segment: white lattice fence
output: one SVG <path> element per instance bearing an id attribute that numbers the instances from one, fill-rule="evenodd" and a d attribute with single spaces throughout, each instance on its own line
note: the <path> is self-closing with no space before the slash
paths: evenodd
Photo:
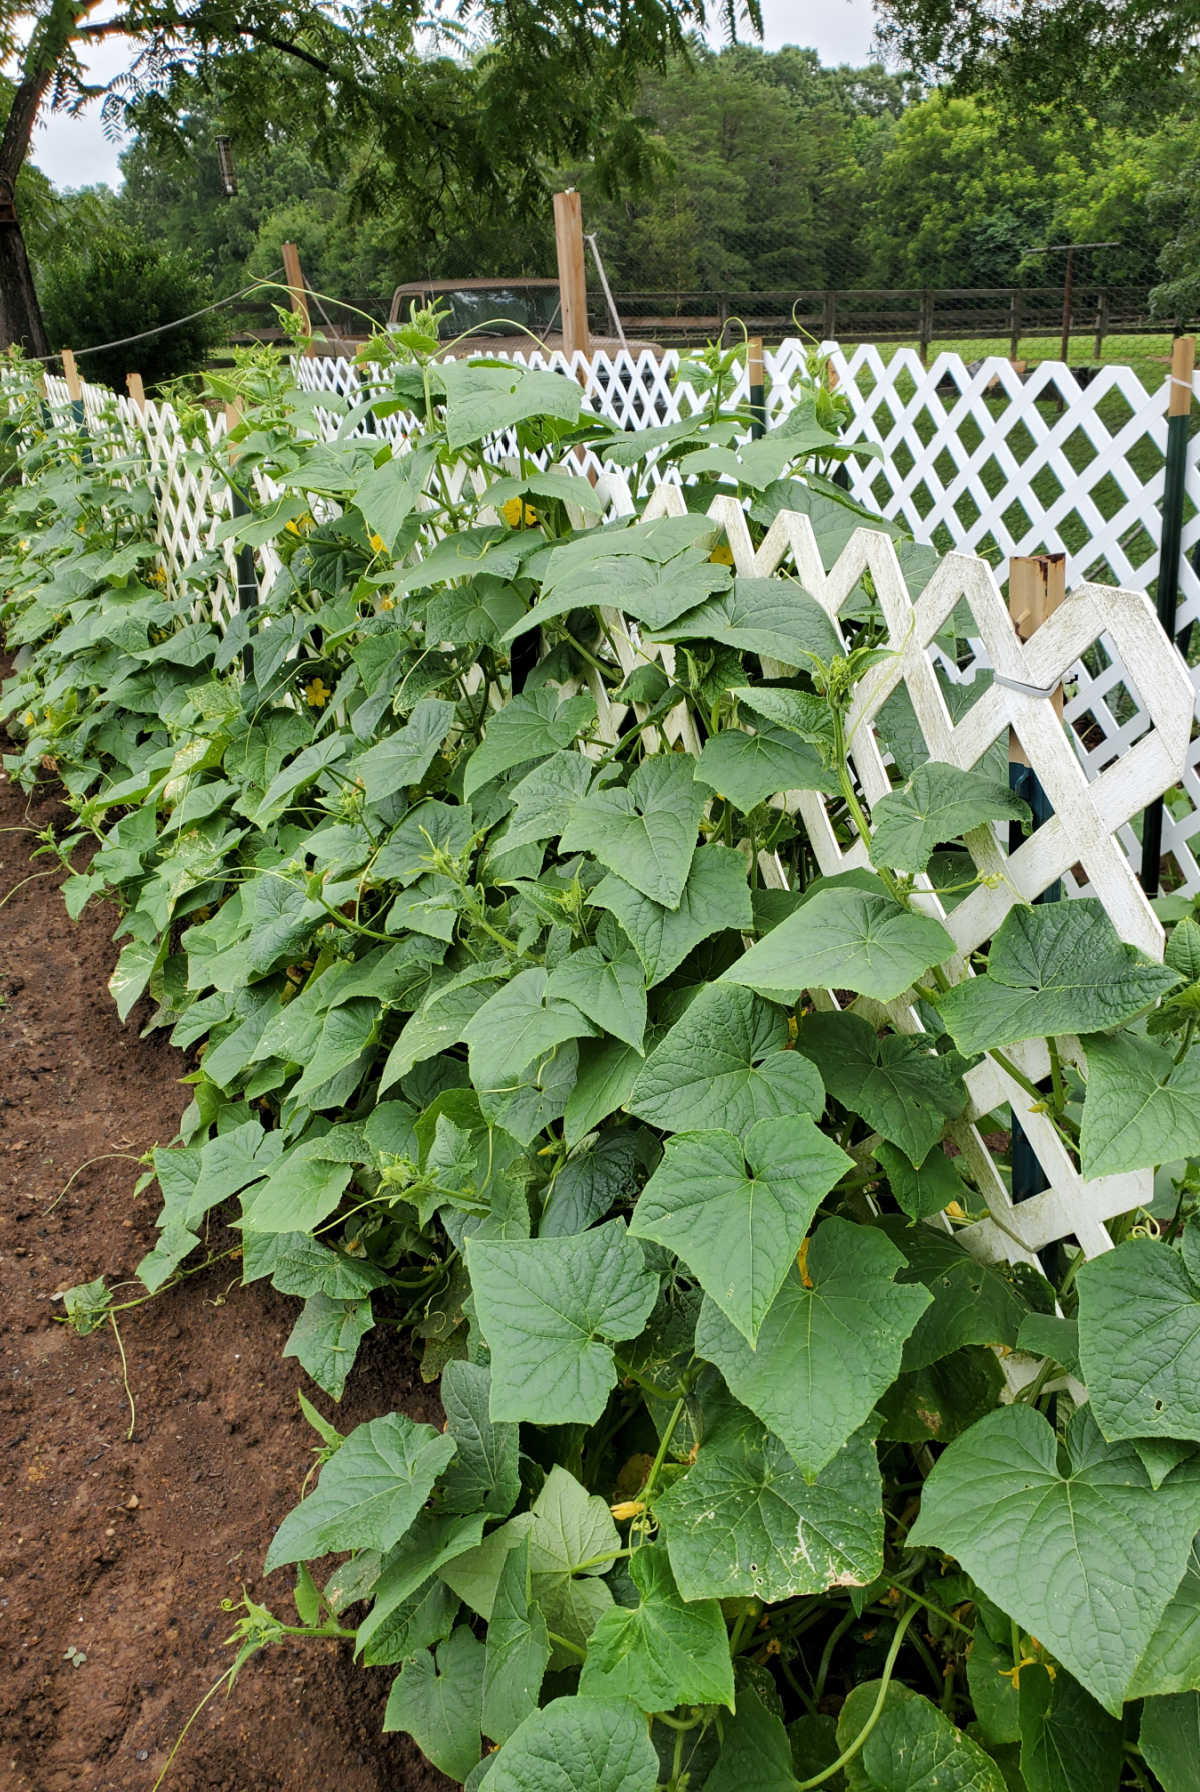
<path id="1" fill-rule="evenodd" d="M 878 350 L 863 346 L 847 356 L 833 349 L 832 366 L 854 410 L 848 436 L 879 442 L 885 458 L 849 464 L 852 495 L 919 537 L 987 553 L 1001 568 L 1007 554 L 1061 548 L 1068 552 L 1070 577 L 1146 590 L 1156 574 L 1166 433 L 1165 390 L 1150 395 L 1128 368 L 1110 368 L 1085 387 L 1056 363 L 1043 364 L 1025 381 L 1001 358 L 968 368 L 958 356 L 941 355 L 927 371 L 909 350 L 885 363 Z M 230 488 L 222 473 L 224 423 L 213 418 L 207 443 L 187 443 L 171 406 L 148 404 L 144 411 L 101 387 L 84 386 L 84 408 L 96 442 L 111 440 L 143 464 L 156 499 L 165 563 L 175 573 L 212 544 L 217 525 L 231 510 Z M 1111 636 L 1102 633 L 1068 675 L 1067 715 L 1088 779 L 1096 779 L 1140 740 L 1150 725 L 1148 711 Z M 646 353 L 564 357 L 560 353 L 511 358 L 575 374 L 584 384 L 585 403 L 625 427 L 641 427 L 691 414 L 703 403 L 690 386 L 673 384 L 679 356 Z M 1200 891 L 1200 736 L 1189 743 L 1179 794 L 1165 816 L 1164 853 L 1175 860 L 1182 889 Z M 789 341 L 767 355 L 768 410 L 776 422 L 796 401 L 797 375 L 804 375 L 805 344 Z M 352 403 L 364 395 L 363 376 L 345 359 L 315 358 L 296 362 L 297 376 L 311 392 L 327 390 Z M 1181 624 L 1200 617 L 1200 584 L 1188 561 L 1182 569 Z M 260 590 L 272 584 L 279 564 L 270 545 L 255 554 Z M 377 421 L 378 431 L 400 446 L 412 424 L 400 413 Z M 70 411 L 65 381 L 47 379 L 47 396 L 54 411 Z M 1190 451 L 1189 491 L 1200 494 L 1200 441 Z M 1200 544 L 1200 515 L 1190 503 L 1184 545 Z M 225 543 L 229 607 L 236 583 L 234 546 Z M 1140 848 L 1128 822 L 1121 833 L 1126 853 L 1136 862 Z M 326 425 L 332 435 L 339 419 L 329 412 Z"/>
<path id="2" fill-rule="evenodd" d="M 1164 932 L 1138 885 L 1119 833 L 1146 804 L 1177 782 L 1192 732 L 1195 696 L 1186 669 L 1144 594 L 1093 582 L 1081 584 L 1027 644 L 1016 639 L 997 580 L 982 558 L 957 553 L 946 556 L 915 602 L 908 591 L 892 541 L 882 532 L 859 528 L 831 567 L 824 567 L 810 520 L 798 513 L 781 513 L 756 549 L 740 502 L 718 497 L 708 509 L 716 540 L 723 534 L 738 575 L 763 578 L 782 572 L 796 576 L 834 624 L 868 571 L 878 597 L 892 655 L 863 678 L 848 722 L 855 772 L 870 803 L 890 789 L 885 749 L 875 726 L 882 706 L 903 683 L 932 757 L 968 770 L 1013 728 L 1054 805 L 1053 818 L 1009 854 L 998 831 L 983 825 L 965 843 L 984 878 L 962 902 L 948 910 L 925 878 L 918 899 L 946 928 L 957 947 L 956 975 L 970 974 L 965 959 L 992 936 L 1013 904 L 1034 898 L 1076 864 L 1122 936 L 1158 958 Z M 1048 1244 L 1073 1238 L 1089 1257 L 1112 1248 L 1105 1221 L 1150 1201 L 1151 1172 L 1085 1180 L 1046 1116 L 1002 1065 L 986 1057 L 966 1075 L 970 1106 L 953 1133 L 986 1212 L 959 1235 L 982 1258 L 1032 1262 Z M 182 547 L 184 523 L 204 543 L 229 504 L 217 491 L 223 429 L 213 425 L 210 483 L 197 478 L 196 456 L 161 415 L 106 409 L 94 415 L 123 453 L 141 454 L 161 485 L 160 512 Z M 1077 753 L 1049 698 L 1030 693 L 1052 688 L 1102 636 L 1111 642 L 1146 722 L 1118 762 L 1097 769 Z M 936 635 L 961 602 L 969 607 L 982 648 L 999 675 L 956 722 L 950 716 L 936 672 Z M 1010 1103 L 1049 1184 L 1045 1192 L 1014 1205 L 1003 1167 L 986 1142 L 980 1122 Z M 821 795 L 802 791 L 776 799 L 803 820 L 823 873 L 866 864 L 864 847 L 842 848 Z M 673 648 L 648 641 L 636 623 L 615 612 L 605 616 L 618 660 L 626 674 L 653 657 L 672 670 Z M 913 1035 L 923 1030 L 917 1009 L 905 1000 L 883 1005 L 861 998 L 853 1005 L 867 1017 Z M 626 714 L 592 674 L 601 735 L 614 743 Z M 1036 1082 L 1049 1072 L 1041 1040 L 1009 1048 L 1017 1070 Z M 614 519 L 635 508 L 623 476 L 604 475 L 597 488 Z M 686 513 L 682 490 L 663 482 L 644 507 L 647 518 Z M 687 752 L 699 749 L 684 710 L 659 724 L 667 738 Z M 782 888 L 786 878 L 778 858 L 759 856 L 764 882 Z"/>
<path id="3" fill-rule="evenodd" d="M 1193 691 L 1185 668 L 1144 594 L 1096 584 L 1081 584 L 1027 644 L 1016 638 L 996 576 L 979 557 L 949 554 L 914 603 L 889 537 L 860 528 L 830 568 L 824 568 L 809 518 L 782 512 L 756 550 L 740 505 L 733 497 L 716 499 L 707 514 L 728 543 L 737 574 L 759 578 L 791 572 L 834 622 L 869 571 L 879 598 L 892 656 L 864 678 L 846 724 L 855 770 L 870 803 L 892 787 L 876 723 L 880 709 L 901 683 L 906 688 L 932 757 L 968 770 L 1014 729 L 1054 806 L 1054 817 L 1010 854 L 997 831 L 985 825 L 971 832 L 965 843 L 984 879 L 963 901 L 948 911 L 925 878 L 919 900 L 946 928 L 959 951 L 953 975 L 970 974 L 965 960 L 994 934 L 1009 909 L 1042 893 L 1073 865 L 1081 865 L 1091 893 L 1101 901 L 1120 935 L 1160 959 L 1165 937 L 1119 842 L 1119 831 L 1136 813 L 1177 781 L 1193 722 Z M 994 1059 L 986 1058 L 966 1075 L 970 1107 L 951 1133 L 989 1212 L 959 1235 L 979 1257 L 1036 1263 L 1038 1250 L 1072 1237 L 1089 1257 L 1113 1248 L 1104 1222 L 1152 1200 L 1151 1171 L 1086 1180 L 1032 1097 Z M 1089 780 L 1050 699 L 1028 693 L 1052 688 L 1103 632 L 1113 639 L 1145 704 L 1147 730 L 1121 761 Z M 935 638 L 959 602 L 967 603 L 998 678 L 964 715 L 952 723 L 937 676 Z M 980 1122 L 1008 1103 L 1019 1120 L 1048 1183 L 1046 1191 L 1014 1205 L 1006 1177 L 983 1137 Z M 821 794 L 801 791 L 777 800 L 799 814 L 824 874 L 869 865 L 863 844 L 843 850 Z M 608 632 L 625 675 L 652 658 L 673 670 L 673 648 L 653 643 L 626 616 L 607 612 Z M 912 1035 L 923 1031 L 916 1007 L 904 1000 L 886 1005 L 859 998 L 852 1006 L 872 1021 Z M 602 737 L 615 743 L 627 712 L 609 701 L 603 679 L 590 675 Z M 1035 1082 L 1050 1074 L 1044 1042 L 1033 1039 L 1011 1048 L 1011 1060 Z M 650 497 L 645 517 L 687 514 L 682 491 L 665 483 Z M 660 724 L 667 738 L 687 752 L 699 749 L 683 707 Z M 598 486 L 617 515 L 630 508 L 628 486 L 618 476 Z M 759 860 L 764 882 L 779 888 L 787 884 L 780 860 L 764 853 Z"/>
<path id="4" fill-rule="evenodd" d="M 1087 384 L 1060 363 L 1042 363 L 1023 376 L 1003 357 L 967 365 L 958 355 L 940 354 L 927 370 L 913 350 L 896 351 L 888 360 L 872 345 L 845 352 L 826 344 L 834 376 L 853 409 L 846 439 L 877 443 L 884 458 L 848 463 L 851 495 L 878 514 L 902 524 L 917 540 L 980 554 L 1003 574 L 1009 555 L 1065 551 L 1069 578 L 1151 592 L 1156 584 L 1164 481 L 1167 383 L 1150 392 L 1127 366 L 1104 367 Z M 627 429 L 649 427 L 693 414 L 702 403 L 690 386 L 673 384 L 680 357 L 645 353 L 514 355 L 510 359 L 569 372 L 583 384 L 586 405 Z M 1138 740 L 1150 723 L 1111 640 L 1103 635 L 1069 674 L 1067 714 L 1089 775 L 1096 776 Z M 1174 860 L 1181 888 L 1200 890 L 1200 736 L 1190 744 L 1180 802 L 1164 816 L 1164 856 Z M 1200 579 L 1190 561 L 1200 545 L 1200 434 L 1190 444 L 1178 627 L 1200 620 Z M 774 424 L 794 406 L 803 380 L 806 344 L 789 340 L 765 354 L 768 415 Z M 311 388 L 353 393 L 359 375 L 344 361 L 316 359 L 297 363 L 298 376 Z M 1122 837 L 1131 857 L 1140 851 L 1132 827 Z M 735 397 L 748 398 L 744 370 Z M 1199 667 L 1191 674 L 1200 700 Z"/>

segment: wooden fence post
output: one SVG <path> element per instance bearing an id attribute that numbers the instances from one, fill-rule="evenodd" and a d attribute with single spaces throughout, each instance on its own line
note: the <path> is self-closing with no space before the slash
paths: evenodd
<path id="1" fill-rule="evenodd" d="M 830 342 L 835 339 L 837 323 L 837 296 L 835 291 L 831 289 L 825 289 L 823 296 L 823 322 L 822 327 L 824 340 Z"/>
<path id="2" fill-rule="evenodd" d="M 919 353 L 922 366 L 927 367 L 930 344 L 933 332 L 933 295 L 931 290 L 926 288 L 921 292 L 919 327 Z"/>
<path id="3" fill-rule="evenodd" d="M 282 254 L 286 281 L 288 286 L 292 311 L 299 314 L 306 342 L 303 352 L 305 356 L 314 356 L 316 352 L 312 339 L 311 322 L 304 279 L 297 246 L 293 243 L 282 243 Z"/>
<path id="4" fill-rule="evenodd" d="M 1108 324 L 1108 295 L 1106 289 L 1101 289 L 1098 295 L 1095 326 L 1094 357 L 1097 361 L 1101 361 L 1104 337 L 1107 332 Z"/>
<path id="5" fill-rule="evenodd" d="M 126 381 L 128 396 L 138 411 L 143 414 L 146 409 L 146 400 L 142 376 L 137 371 L 127 372 Z"/>
<path id="6" fill-rule="evenodd" d="M 1009 562 L 1009 611 L 1019 638 L 1026 641 L 1065 598 L 1066 555 L 1061 552 L 1030 556 L 1013 556 Z M 1015 731 L 1010 730 L 1009 753 L 1009 786 L 1029 804 L 1034 832 L 1050 818 L 1051 812 L 1046 796 Z M 1040 1165 L 1014 1113 L 1012 1128 L 1012 1187 L 1014 1203 L 1040 1192 L 1048 1185 Z M 1014 853 L 1025 838 L 1020 822 L 1010 823 L 1009 852 Z M 1062 886 L 1057 882 L 1035 899 L 1038 903 L 1060 900 Z M 1052 699 L 1061 718 L 1063 706 L 1061 685 Z"/>
<path id="7" fill-rule="evenodd" d="M 1012 289 L 1010 296 L 1009 316 L 1010 350 L 1010 360 L 1015 361 L 1019 358 L 1019 350 L 1022 310 L 1022 293 L 1017 289 Z"/>
<path id="8" fill-rule="evenodd" d="M 1159 620 L 1170 640 L 1175 641 L 1190 419 L 1195 365 L 1195 336 L 1180 336 L 1174 341 L 1168 390 L 1167 419 L 1167 440 L 1156 604 Z M 1144 811 L 1140 881 L 1148 898 L 1158 894 L 1162 851 L 1163 803 L 1161 798 Z"/>
<path id="9" fill-rule="evenodd" d="M 586 357 L 590 351 L 588 321 L 586 275 L 582 227 L 581 196 L 575 188 L 554 194 L 553 204 L 564 351 L 568 357 L 579 351 Z"/>
<path id="10" fill-rule="evenodd" d="M 82 404 L 83 400 L 82 382 L 79 374 L 75 354 L 68 348 L 62 348 L 61 357 L 69 396 L 73 404 Z"/>

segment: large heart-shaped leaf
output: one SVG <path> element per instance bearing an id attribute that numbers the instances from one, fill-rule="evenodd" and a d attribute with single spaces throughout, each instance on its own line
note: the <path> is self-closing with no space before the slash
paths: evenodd
<path id="1" fill-rule="evenodd" d="M 601 1618 L 589 1640 L 579 1687 L 581 1696 L 629 1699 L 648 1712 L 671 1711 L 681 1704 L 721 1704 L 734 1708 L 734 1682 L 725 1623 L 717 1599 L 683 1601 L 675 1584 L 667 1552 L 659 1547 L 638 1548 L 630 1562 L 630 1574 L 641 1597 L 637 1607 L 615 1606 Z"/>
<path id="2" fill-rule="evenodd" d="M 971 829 L 986 822 L 1029 819 L 1028 805 L 1005 785 L 983 775 L 934 761 L 918 766 L 903 786 L 874 803 L 871 816 L 872 835 L 871 856 L 874 863 L 908 873 L 924 872 L 936 845 L 956 840 Z"/>
<path id="3" fill-rule="evenodd" d="M 830 794 L 836 793 L 837 783 L 812 747 L 785 729 L 766 727 L 755 733 L 727 727 L 706 740 L 696 764 L 695 778 L 734 804 L 744 814 L 773 794 L 794 790 L 817 790 Z"/>
<path id="4" fill-rule="evenodd" d="M 464 1779 L 481 1757 L 480 1728 L 485 1648 L 465 1625 L 461 1625 L 437 1648 L 436 1656 L 423 1649 L 407 1661 L 392 1687 L 384 1714 L 383 1731 L 407 1731 L 434 1765 L 458 1780 Z"/>
<path id="5" fill-rule="evenodd" d="M 664 1160 L 641 1193 L 630 1230 L 666 1246 L 688 1265 L 701 1285 L 749 1342 L 754 1343 L 760 1326 L 807 1231 L 818 1204 L 854 1162 L 805 1115 L 790 1115 L 756 1122 L 741 1141 L 725 1130 L 679 1133 L 668 1141 Z"/>
<path id="6" fill-rule="evenodd" d="M 747 1412 L 724 1421 L 701 1445 L 695 1464 L 653 1503 L 679 1588 L 685 1599 L 743 1596 L 772 1601 L 819 1593 L 834 1585 L 868 1585 L 882 1569 L 883 1523 L 879 1470 L 868 1432 L 858 1431 L 836 1452 L 815 1480 L 804 1474 L 778 1439 Z"/>
<path id="7" fill-rule="evenodd" d="M 1200 1226 L 1190 1225 L 1191 1261 L 1168 1246 L 1147 1238 L 1131 1239 L 1083 1266 L 1079 1276 L 1079 1341 L 1082 1366 L 1097 1423 L 1107 1439 L 1168 1438 L 1200 1440 L 1200 1287 L 1191 1270 L 1200 1268 L 1196 1239 Z"/>
<path id="8" fill-rule="evenodd" d="M 454 704 L 428 696 L 417 703 L 406 724 L 351 761 L 345 771 L 350 778 L 361 782 L 368 805 L 377 805 L 396 792 L 423 779 L 454 721 Z"/>
<path id="9" fill-rule="evenodd" d="M 462 1033 L 469 1047 L 471 1079 L 478 1092 L 504 1091 L 515 1084 L 521 1072 L 570 1038 L 594 1035 L 596 1029 L 573 1002 L 552 994 L 547 973 L 538 966 L 521 972 L 494 991 L 470 1018 Z"/>
<path id="10" fill-rule="evenodd" d="M 334 1551 L 357 1549 L 387 1550 L 404 1534 L 427 1500 L 437 1478 L 456 1453 L 454 1440 L 401 1414 L 393 1413 L 361 1425 L 351 1432 L 323 1468 L 316 1489 L 288 1514 L 275 1534 L 266 1556 L 266 1571 L 291 1562 L 313 1559 Z"/>
<path id="11" fill-rule="evenodd" d="M 728 929 L 749 930 L 754 923 L 745 858 L 740 854 L 720 844 L 706 844 L 696 850 L 677 908 L 671 909 L 647 897 L 622 876 L 607 874 L 588 896 L 589 904 L 605 908 L 615 916 L 632 943 L 645 969 L 648 987 L 653 987 L 679 966 L 695 946 L 714 933 Z"/>
<path id="12" fill-rule="evenodd" d="M 1098 1034 L 1084 1039 L 1088 1076 L 1080 1136 L 1081 1161 L 1085 1176 L 1092 1178 L 1156 1166 L 1200 1154 L 1200 1064 L 1193 1053 L 1176 1064 L 1175 1054 L 1150 1040 L 1126 1031 L 1109 1036 Z"/>
<path id="13" fill-rule="evenodd" d="M 968 1093 L 953 1061 L 935 1053 L 924 1036 L 886 1035 L 880 1039 L 864 1017 L 846 1012 L 805 1015 L 797 1031 L 796 1050 L 811 1058 L 818 1067 L 829 1093 L 906 1154 L 914 1168 L 923 1163 L 940 1139 L 947 1120 L 957 1117 L 965 1107 Z"/>
<path id="14" fill-rule="evenodd" d="M 738 650 L 772 657 L 789 665 L 807 667 L 814 657 L 827 664 L 843 650 L 838 633 L 825 611 L 797 581 L 782 577 L 765 578 L 736 576 L 731 589 L 713 596 L 657 632 L 660 639 L 673 642 L 694 639 L 715 640 Z"/>
<path id="15" fill-rule="evenodd" d="M 783 1015 L 748 990 L 720 982 L 703 990 L 648 1058 L 639 1073 L 628 1103 L 631 1112 L 667 1131 L 722 1129 L 739 1135 L 757 1120 L 791 1113 L 821 1114 L 825 1096 L 815 1066 L 788 1048 L 787 1025 Z"/>
<path id="16" fill-rule="evenodd" d="M 736 1398 L 752 1410 L 779 1437 L 804 1473 L 816 1475 L 866 1419 L 877 1399 L 898 1375 L 904 1342 L 931 1299 L 924 1287 L 897 1285 L 894 1279 L 905 1260 L 878 1230 L 830 1217 L 814 1233 L 801 1261 L 793 1264 L 751 1347 L 707 1296 L 696 1329 L 696 1352 L 719 1368 Z"/>
<path id="17" fill-rule="evenodd" d="M 586 1785 L 588 1792 L 652 1792 L 658 1780 L 658 1762 L 643 1715 L 632 1703 L 569 1697 L 557 1698 L 524 1721 L 500 1750 L 486 1778 L 487 1792 L 571 1792 Z"/>
<path id="18" fill-rule="evenodd" d="M 446 428 L 448 445 L 456 449 L 534 417 L 548 417 L 572 424 L 578 419 L 583 396 L 577 382 L 557 372 L 461 360 L 444 362 L 438 369 L 446 394 Z"/>
<path id="19" fill-rule="evenodd" d="M 698 822 L 708 796 L 694 780 L 691 763 L 682 756 L 670 755 L 642 761 L 625 786 L 606 786 L 591 791 L 575 807 L 560 839 L 563 850 L 589 852 L 646 896 L 670 909 L 678 909 L 696 848 Z"/>
<path id="20" fill-rule="evenodd" d="M 888 1685 L 881 1714 L 869 1732 L 861 1753 L 850 1765 L 850 1782 L 857 1792 L 951 1792 L 1005 1792 L 1006 1782 L 998 1766 L 975 1741 L 963 1734 L 933 1703 L 895 1680 Z M 849 1750 L 863 1735 L 881 1691 L 880 1681 L 866 1681 L 855 1686 L 845 1700 L 838 1718 L 837 1739 L 841 1751 Z"/>
<path id="21" fill-rule="evenodd" d="M 628 1236 L 623 1220 L 614 1220 L 582 1235 L 515 1242 L 467 1240 L 467 1260 L 480 1327 L 492 1353 L 491 1415 L 494 1420 L 533 1421 L 543 1424 L 595 1423 L 617 1378 L 610 1343 L 637 1336 L 657 1296 L 657 1280 L 646 1271 L 641 1249 Z"/>
<path id="22" fill-rule="evenodd" d="M 970 1055 L 1030 1037 L 1095 1032 L 1127 1021 L 1180 981 L 1178 973 L 1145 958 L 1136 948 L 1121 941 L 1100 901 L 1088 898 L 1011 909 L 992 941 L 986 976 L 965 980 L 940 998 L 941 1014 L 959 1049 Z"/>
<path id="23" fill-rule="evenodd" d="M 563 698 L 553 685 L 542 685 L 530 692 L 517 694 L 489 720 L 480 744 L 468 762 L 464 778 L 464 795 L 468 799 L 487 782 L 516 766 L 535 759 L 545 759 L 567 747 L 595 717 L 595 702 L 587 693 Z"/>
<path id="24" fill-rule="evenodd" d="M 893 1000 L 909 988 L 924 971 L 953 954 L 953 941 L 938 920 L 911 912 L 885 893 L 845 889 L 821 891 L 785 918 L 724 974 L 725 980 L 753 988 L 762 994 L 793 1002 L 805 989 L 846 988 L 882 1001 Z"/>
<path id="25" fill-rule="evenodd" d="M 1076 1411 L 1067 1433 L 1067 1469 L 1060 1469 L 1056 1435 L 1045 1419 L 1027 1405 L 1013 1405 L 989 1414 L 947 1447 L 926 1483 L 920 1513 L 908 1541 L 951 1552 L 989 1597 L 1036 1636 L 1107 1710 L 1119 1714 L 1132 1677 L 1183 1574 L 1200 1517 L 1200 1464 L 1185 1461 L 1156 1490 L 1131 1444 L 1106 1445 L 1087 1406 Z"/>

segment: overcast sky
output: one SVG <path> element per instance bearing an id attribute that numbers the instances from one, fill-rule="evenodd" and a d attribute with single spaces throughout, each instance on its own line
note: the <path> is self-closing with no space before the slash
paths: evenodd
<path id="1" fill-rule="evenodd" d="M 773 50 L 790 43 L 815 48 L 825 63 L 861 63 L 869 59 L 873 26 L 871 0 L 763 0 L 765 46 Z M 107 139 L 101 127 L 98 102 L 79 118 L 52 115 L 34 131 L 33 159 L 58 187 L 77 187 L 104 182 L 117 185 L 120 177 L 117 162 L 120 145 Z M 94 78 L 108 80 L 125 68 L 128 59 L 119 42 L 101 46 L 91 63 Z"/>

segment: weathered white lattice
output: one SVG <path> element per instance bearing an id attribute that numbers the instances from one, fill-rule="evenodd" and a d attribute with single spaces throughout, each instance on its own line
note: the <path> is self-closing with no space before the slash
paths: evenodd
<path id="1" fill-rule="evenodd" d="M 995 741 L 1015 731 L 1055 810 L 1052 818 L 1010 854 L 988 826 L 971 831 L 965 843 L 985 881 L 948 913 L 927 881 L 919 902 L 944 924 L 961 953 L 953 974 L 964 972 L 963 958 L 990 938 L 1014 903 L 1032 900 L 1075 865 L 1122 937 L 1161 959 L 1164 935 L 1115 835 L 1133 816 L 1177 782 L 1187 753 L 1194 697 L 1187 670 L 1144 594 L 1088 583 L 1077 588 L 1027 643 L 1018 640 L 994 574 L 982 559 L 948 555 L 914 604 L 889 537 L 867 529 L 858 530 L 832 567 L 824 569 L 808 517 L 781 513 L 756 551 L 736 500 L 716 500 L 707 514 L 723 532 L 739 574 L 761 577 L 792 570 L 834 623 L 866 571 L 872 576 L 894 657 L 870 671 L 859 686 L 847 724 L 855 772 L 869 803 L 892 788 L 874 720 L 899 683 L 907 688 L 931 758 L 969 770 Z M 1046 1244 L 1073 1236 L 1089 1256 L 1112 1247 L 1104 1222 L 1151 1199 L 1151 1172 L 1084 1180 L 1049 1121 L 1001 1065 L 988 1058 L 968 1074 L 969 1115 L 951 1131 L 992 1215 L 958 1235 L 979 1256 L 1033 1262 Z M 1048 694 L 1102 632 L 1114 642 L 1143 700 L 1149 727 L 1121 759 L 1089 780 Z M 957 723 L 952 722 L 934 668 L 936 635 L 960 600 L 966 601 L 997 677 Z M 1010 1103 L 1050 1184 L 1046 1191 L 1017 1204 L 976 1123 L 1006 1104 Z M 823 873 L 867 865 L 865 847 L 841 848 L 820 794 L 799 791 L 782 800 L 803 820 Z M 648 645 L 631 625 L 612 615 L 609 619 L 625 670 L 656 652 L 670 671 L 672 650 Z M 860 997 L 855 1009 L 905 1032 L 922 1030 L 916 1010 L 904 1001 L 883 1006 Z M 1048 1057 L 1041 1041 L 1030 1041 L 1007 1053 L 1018 1069 L 1035 1082 L 1048 1075 Z M 646 516 L 685 514 L 683 493 L 664 484 L 647 504 Z M 689 726 L 669 717 L 663 732 L 687 750 L 697 750 Z M 612 480 L 606 492 L 619 512 L 628 506 L 628 490 Z M 780 864 L 763 856 L 764 879 L 783 884 Z M 613 739 L 623 714 L 601 709 Z M 604 705 L 602 680 L 590 687 Z"/>

